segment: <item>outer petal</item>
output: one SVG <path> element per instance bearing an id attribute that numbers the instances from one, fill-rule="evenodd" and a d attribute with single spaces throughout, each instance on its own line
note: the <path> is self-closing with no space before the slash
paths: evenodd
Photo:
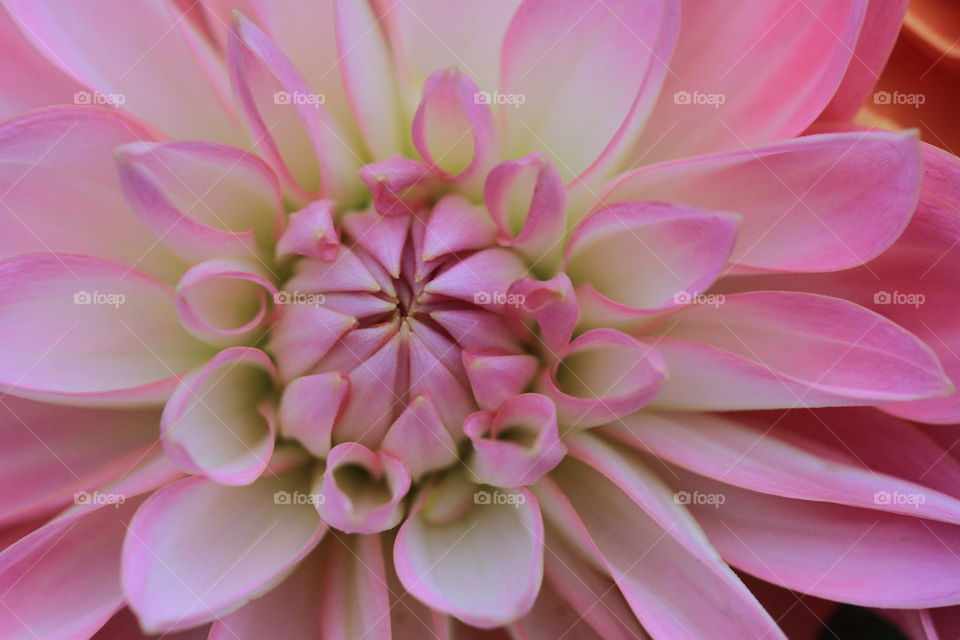
<path id="1" fill-rule="evenodd" d="M 5 61 L 0 72 L 0 121 L 33 109 L 50 105 L 72 103 L 74 94 L 82 87 L 56 67 L 25 38 L 5 8 L 0 8 L 0 56 Z"/>
<path id="2" fill-rule="evenodd" d="M 915 207 L 920 189 L 921 163 L 915 133 L 861 132 L 809 136 L 765 147 L 676 161 L 643 168 L 619 178 L 600 198 L 606 204 L 641 199 L 681 202 L 692 206 L 741 214 L 742 221 L 731 260 L 746 267 L 780 271 L 831 271 L 860 265 L 880 254 L 894 242 L 906 226 Z"/>
<path id="3" fill-rule="evenodd" d="M 529 491 L 521 489 L 500 491 L 510 504 L 477 504 L 459 517 L 448 521 L 435 521 L 423 512 L 422 500 L 398 532 L 394 549 L 394 559 L 399 579 L 408 591 L 432 608 L 452 615 L 474 626 L 490 628 L 511 622 L 528 611 L 532 606 L 541 583 L 543 566 L 543 525 L 537 501 Z"/>
<path id="4" fill-rule="evenodd" d="M 225 74 L 223 68 L 190 24 L 163 2 L 155 0 L 134 3 L 123 0 L 102 0 L 96 3 L 71 3 L 67 5 L 45 1 L 12 0 L 6 4 L 27 37 L 54 63 L 95 92 L 84 92 L 77 100 L 91 105 L 106 97 L 174 136 L 185 138 L 235 142 L 239 134 L 225 101 Z"/>
<path id="5" fill-rule="evenodd" d="M 726 214 L 654 202 L 626 202 L 601 208 L 577 227 L 568 243 L 564 269 L 577 288 L 577 299 L 583 309 L 586 324 L 608 326 L 611 322 L 628 321 L 686 302 L 698 296 L 712 284 L 726 264 L 737 237 L 737 218 Z"/>
<path id="6" fill-rule="evenodd" d="M 165 406 L 161 423 L 162 440 L 166 453 L 186 472 L 203 474 L 221 484 L 244 485 L 253 482 L 265 469 L 273 452 L 276 429 L 273 404 L 269 396 L 275 374 L 274 367 L 268 356 L 257 349 L 235 346 L 220 353 L 204 367 L 185 376 Z"/>
<path id="7" fill-rule="evenodd" d="M 76 506 L 6 549 L 0 556 L 0 587 L 3 591 L 3 605 L 0 609 L 0 635 L 11 640 L 32 640 L 36 638 L 67 640 L 90 637 L 124 604 L 119 579 L 121 546 L 128 523 L 142 501 L 140 495 L 176 478 L 177 472 L 160 457 L 141 465 L 119 482 L 100 490 L 98 499 Z"/>
<path id="8" fill-rule="evenodd" d="M 0 190 L 4 195 L 0 203 L 0 256 L 5 257 L 28 251 L 54 251 L 86 254 L 137 267 L 145 272 L 168 281 L 174 281 L 184 267 L 129 210 L 121 195 L 112 153 L 117 146 L 139 140 L 153 140 L 155 135 L 131 118 L 105 110 L 60 107 L 21 116 L 0 125 Z"/>
<path id="9" fill-rule="evenodd" d="M 5 443 L 0 453 L 0 522 L 6 523 L 24 520 L 63 506 L 76 498 L 75 492 L 94 490 L 116 477 L 126 473 L 155 444 L 160 412 L 153 410 L 112 410 L 88 409 L 47 404 L 7 396 L 0 401 L 0 438 Z"/>
<path id="10" fill-rule="evenodd" d="M 288 192 L 297 200 L 309 201 L 319 194 L 340 200 L 351 197 L 359 184 L 355 173 L 361 162 L 347 140 L 346 135 L 324 106 L 325 96 L 312 92 L 307 83 L 275 44 L 257 27 L 241 16 L 236 16 L 229 42 L 230 73 L 232 83 L 255 144 L 281 177 Z"/>
<path id="11" fill-rule="evenodd" d="M 667 488 L 659 484 L 652 475 L 638 466 L 608 468 L 603 459 L 616 460 L 616 455 L 607 454 L 599 460 L 588 459 L 591 466 L 569 458 L 551 477 L 557 481 L 538 485 L 537 493 L 548 520 L 577 542 L 578 547 L 612 576 L 638 619 L 653 637 L 691 637 L 784 638 L 775 623 L 726 564 L 722 562 L 692 519 L 670 500 Z"/>
<path id="12" fill-rule="evenodd" d="M 166 399 L 179 375 L 203 360 L 208 351 L 181 328 L 174 311 L 171 292 L 158 282 L 118 264 L 67 254 L 29 254 L 0 262 L 0 349 L 4 354 L 0 368 L 0 379 L 19 395 L 80 403 L 147 403 Z"/>
<path id="13" fill-rule="evenodd" d="M 666 359 L 671 376 L 653 404 L 660 407 L 715 410 L 878 404 L 951 394 L 953 388 L 930 349 L 907 331 L 869 310 L 840 299 L 801 293 L 755 292 L 726 297 L 715 306 L 691 306 L 665 321 L 660 329 L 665 337 L 655 343 Z"/>
<path id="14" fill-rule="evenodd" d="M 667 77 L 655 109 L 637 147 L 636 158 L 643 163 L 756 145 L 797 135 L 813 121 L 833 97 L 853 55 L 868 0 L 815 0 L 798 4 L 789 0 L 772 0 L 757 8 L 734 0 L 714 2 L 684 2 L 680 41 L 669 64 L 672 72 Z"/>
<path id="15" fill-rule="evenodd" d="M 177 254 L 192 262 L 218 257 L 242 255 L 258 259 L 270 249 L 282 218 L 282 205 L 279 185 L 273 173 L 263 161 L 242 149 L 221 145 L 188 142 L 160 144 L 137 143 L 124 146 L 116 151 L 121 185 L 127 201 L 144 224 Z"/>
<path id="16" fill-rule="evenodd" d="M 595 169 L 608 169 L 627 149 L 648 115 L 667 70 L 665 61 L 670 58 L 679 25 L 679 3 L 663 0 L 640 3 L 619 0 L 596 5 L 572 0 L 526 0 L 515 14 L 504 40 L 500 89 L 504 98 L 497 98 L 505 122 L 510 154 L 516 158 L 538 147 L 548 153 L 567 182 L 580 175 L 597 162 Z"/>
<path id="17" fill-rule="evenodd" d="M 123 552 L 122 575 L 125 596 L 146 630 L 150 632 L 184 629 L 224 616 L 279 582 L 318 541 L 324 529 L 312 505 L 290 500 L 290 492 L 309 492 L 307 469 L 300 468 L 264 477 L 248 487 L 223 487 L 203 478 L 188 478 L 158 491 L 139 509 L 128 530 Z M 287 501 L 274 497 L 287 491 Z"/>
<path id="18" fill-rule="evenodd" d="M 797 591 L 829 599 L 869 606 L 907 608 L 950 605 L 960 599 L 960 562 L 952 551 L 960 539 L 960 531 L 956 526 L 916 518 L 805 500 L 792 500 L 743 490 L 677 469 L 675 485 L 683 491 L 723 497 L 723 505 L 691 503 L 690 507 L 712 542 L 727 561 L 750 574 Z"/>
<path id="19" fill-rule="evenodd" d="M 321 552 L 321 564 L 323 576 L 318 594 L 323 640 L 352 640 L 357 637 L 372 640 L 390 640 L 394 637 L 403 637 L 391 634 L 391 595 L 387 580 L 386 569 L 381 542 L 379 535 L 347 536 L 332 534 L 324 542 Z"/>

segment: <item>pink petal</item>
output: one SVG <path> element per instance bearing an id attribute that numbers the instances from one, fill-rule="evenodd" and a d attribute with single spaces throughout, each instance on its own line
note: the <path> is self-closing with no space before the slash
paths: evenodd
<path id="1" fill-rule="evenodd" d="M 469 310 L 440 310 L 431 312 L 430 317 L 443 327 L 460 345 L 463 349 L 476 348 L 491 348 L 515 353 L 519 351 L 519 342 L 498 314 L 484 310 L 467 309 Z"/>
<path id="2" fill-rule="evenodd" d="M 484 187 L 484 197 L 489 213 L 499 228 L 499 239 L 502 244 L 514 247 L 536 262 L 542 260 L 553 261 L 562 248 L 562 237 L 566 229 L 567 196 L 563 182 L 557 169 L 538 151 L 523 158 L 498 164 L 488 175 Z"/>
<path id="3" fill-rule="evenodd" d="M 537 358 L 527 354 L 518 354 L 489 349 L 471 348 L 462 351 L 463 366 L 469 379 L 471 388 L 479 406 L 483 409 L 492 410 L 496 409 L 509 399 L 523 392 L 533 380 L 539 366 Z"/>
<path id="4" fill-rule="evenodd" d="M 88 257 L 65 254 L 27 254 L 0 262 L 0 350 L 4 355 L 0 364 L 0 380 L 18 395 L 78 403 L 119 404 L 160 402 L 170 394 L 178 376 L 203 361 L 209 350 L 183 331 L 174 311 L 172 292 L 159 282 L 120 265 Z"/>
<path id="5" fill-rule="evenodd" d="M 375 293 L 381 291 L 381 286 L 352 250 L 344 248 L 331 263 L 313 260 L 301 261 L 296 265 L 294 276 L 286 285 L 286 291 L 313 292 L 328 292 L 361 291 Z"/>
<path id="6" fill-rule="evenodd" d="M 956 602 L 960 591 L 958 561 L 951 549 L 959 543 L 957 526 L 899 515 L 805 500 L 793 500 L 740 489 L 677 469 L 676 487 L 691 494 L 724 495 L 721 507 L 693 503 L 689 506 L 724 559 L 741 570 L 786 588 L 828 599 L 867 606 L 909 608 L 949 605 Z M 910 548 L 910 554 L 902 553 L 905 546 Z"/>
<path id="7" fill-rule="evenodd" d="M 338 441 L 355 441 L 370 447 L 377 447 L 382 440 L 401 405 L 403 389 L 401 375 L 407 372 L 401 367 L 402 341 L 400 334 L 396 334 L 349 372 L 351 393 L 334 426 L 334 439 Z"/>
<path id="8" fill-rule="evenodd" d="M 908 0 L 869 0 L 864 19 L 853 53 L 840 86 L 833 98 L 821 114 L 820 119 L 830 121 L 847 121 L 852 120 L 861 107 L 866 102 L 878 79 L 893 49 L 907 10 Z"/>
<path id="9" fill-rule="evenodd" d="M 426 203 L 437 182 L 437 177 L 428 165 L 421 162 L 398 156 L 394 156 L 379 162 L 365 165 L 360 169 L 360 178 L 372 193 L 374 206 L 377 212 L 385 216 L 400 216 L 413 214 Z"/>
<path id="10" fill-rule="evenodd" d="M 74 94 L 82 87 L 56 67 L 26 39 L 14 22 L 6 8 L 0 10 L 0 56 L 5 62 L 0 72 L 0 120 L 5 120 L 30 110 L 54 104 L 64 104 L 72 102 Z"/>
<path id="11" fill-rule="evenodd" d="M 90 640 L 150 640 L 154 637 L 144 634 L 136 617 L 129 608 L 125 607 L 115 614 Z M 186 630 L 182 632 L 164 635 L 164 640 L 207 640 L 211 630 L 210 624 Z"/>
<path id="12" fill-rule="evenodd" d="M 28 251 L 50 251 L 86 254 L 131 265 L 167 282 L 175 281 L 185 267 L 158 241 L 156 236 L 131 214 L 119 188 L 113 152 L 117 146 L 140 139 L 151 140 L 156 135 L 129 117 L 104 110 L 58 107 L 18 117 L 0 125 L 0 189 L 4 193 L 2 215 L 0 219 L 0 256 L 7 257 Z"/>
<path id="13" fill-rule="evenodd" d="M 459 518 L 447 521 L 432 520 L 423 511 L 423 499 L 397 533 L 394 549 L 394 561 L 399 579 L 407 590 L 430 607 L 456 617 L 473 626 L 489 628 L 509 623 L 528 612 L 532 607 L 541 583 L 543 566 L 543 525 L 537 501 L 528 490 L 518 489 L 498 492 L 506 500 L 500 504 L 477 504 Z"/>
<path id="14" fill-rule="evenodd" d="M 950 394 L 954 390 L 931 350 L 913 335 L 875 313 L 844 300 L 805 293 L 753 292 L 728 296 L 715 306 L 692 305 L 665 321 L 660 330 L 665 337 L 656 340 L 656 347 L 666 358 L 670 376 L 653 405 L 688 409 L 717 410 L 877 404 Z"/>
<path id="15" fill-rule="evenodd" d="M 335 259 L 339 250 L 340 238 L 333 221 L 334 202 L 330 200 L 313 201 L 304 208 L 290 215 L 287 227 L 277 243 L 277 256 L 281 258 L 296 254 L 329 262 Z"/>
<path id="16" fill-rule="evenodd" d="M 742 219 L 731 261 L 750 268 L 779 271 L 831 271 L 860 265 L 887 250 L 905 228 L 917 202 L 921 166 L 915 133 L 864 132 L 808 136 L 765 147 L 675 161 L 638 169 L 619 178 L 600 198 L 605 204 L 635 200 L 659 200 L 677 202 L 696 207 L 739 214 Z"/>
<path id="17" fill-rule="evenodd" d="M 470 438 L 474 450 L 467 465 L 478 482 L 495 486 L 510 488 L 532 484 L 559 464 L 566 452 L 565 446 L 560 442 L 557 424 L 556 408 L 547 397 L 537 394 L 521 394 L 508 399 L 495 411 L 481 411 L 468 416 L 463 426 L 464 433 Z"/>
<path id="18" fill-rule="evenodd" d="M 459 299 L 497 309 L 504 305 L 499 299 L 504 297 L 511 283 L 526 274 L 526 268 L 515 254 L 509 250 L 498 248 L 492 248 L 478 252 L 457 263 L 431 280 L 424 289 L 427 293 L 441 295 Z"/>
<path id="19" fill-rule="evenodd" d="M 658 1 L 643 3 L 620 1 L 598 5 L 569 0 L 558 1 L 526 0 L 515 14 L 503 42 L 500 90 L 508 101 L 500 106 L 513 158 L 539 147 L 549 154 L 566 182 L 580 175 L 596 163 L 595 169 L 605 174 L 628 150 L 648 115 L 662 83 L 679 28 L 679 8 L 675 3 Z"/>
<path id="20" fill-rule="evenodd" d="M 428 78 L 424 86 L 422 99 L 413 119 L 412 134 L 415 147 L 426 162 L 440 171 L 461 181 L 473 180 L 473 184 L 480 184 L 475 178 L 484 176 L 497 155 L 497 135 L 490 106 L 477 100 L 479 87 L 455 68 L 437 70 Z"/>
<path id="21" fill-rule="evenodd" d="M 401 109 L 394 80 L 395 74 L 384 37 L 374 12 L 367 2 L 360 3 L 349 0 L 333 0 L 334 5 L 335 27 L 340 71 L 350 105 L 363 139 L 375 160 L 384 160 L 401 152 L 405 134 L 401 129 L 397 115 Z"/>
<path id="22" fill-rule="evenodd" d="M 343 217 L 342 222 L 344 228 L 358 245 L 370 252 L 394 279 L 400 277 L 402 253 L 407 241 L 410 222 L 410 218 L 406 216 L 383 216 L 374 210 L 362 212 L 350 212 Z"/>
<path id="23" fill-rule="evenodd" d="M 193 266 L 186 272 L 177 285 L 175 304 L 178 315 L 185 329 L 200 340 L 219 346 L 228 346 L 248 343 L 256 339 L 263 332 L 270 307 L 269 301 L 273 299 L 277 292 L 269 277 L 257 263 L 234 258 L 209 260 Z"/>
<path id="24" fill-rule="evenodd" d="M 379 535 L 340 536 L 332 533 L 322 546 L 319 570 L 322 576 L 313 607 L 321 619 L 323 640 L 351 640 L 358 638 L 373 640 L 389 640 L 402 635 L 392 635 L 391 614 L 394 606 L 387 580 L 384 553 Z"/>
<path id="25" fill-rule="evenodd" d="M 339 200 L 355 197 L 359 186 L 355 172 L 361 162 L 345 139 L 346 135 L 324 106 L 325 97 L 312 91 L 303 78 L 273 41 L 251 22 L 238 15 L 234 20 L 228 47 L 231 81 L 255 144 L 281 178 L 288 193 L 298 201 L 307 201 L 318 195 Z"/>
<path id="26" fill-rule="evenodd" d="M 5 523 L 21 521 L 63 506 L 74 499 L 76 491 L 92 491 L 118 476 L 126 473 L 156 442 L 159 411 L 143 409 L 115 410 L 89 409 L 39 403 L 7 395 L 0 403 L 0 438 L 5 444 L 0 453 L 0 502 L 2 509 L 0 520 Z"/>
<path id="27" fill-rule="evenodd" d="M 439 69 L 456 66 L 483 88 L 490 91 L 498 87 L 500 68 L 500 47 L 509 24 L 521 0 L 505 0 L 494 3 L 453 3 L 442 0 L 382 0 L 385 8 L 383 19 L 398 66 L 411 93 L 418 92 L 430 74 Z"/>
<path id="28" fill-rule="evenodd" d="M 428 261 L 448 254 L 466 250 L 482 249 L 491 245 L 494 241 L 495 227 L 484 207 L 476 205 L 457 195 L 447 195 L 438 200 L 433 208 L 426 226 L 422 259 Z"/>
<path id="29" fill-rule="evenodd" d="M 279 375 L 282 380 L 289 381 L 308 372 L 338 343 L 341 338 L 357 325 L 356 318 L 317 305 L 301 304 L 283 305 L 279 320 L 271 329 L 267 350 L 276 355 Z"/>
<path id="30" fill-rule="evenodd" d="M 124 545 L 122 563 L 122 583 L 127 600 L 147 632 L 173 631 L 188 628 L 224 616 L 275 585 L 309 552 L 323 534 L 324 528 L 313 506 L 290 498 L 293 493 L 309 493 L 308 470 L 302 467 L 275 475 L 267 475 L 247 487 L 227 487 L 199 477 L 180 481 L 156 492 L 138 511 L 130 525 Z"/>
<path id="31" fill-rule="evenodd" d="M 755 428 L 718 416 L 676 413 L 652 414 L 644 412 L 624 419 L 612 427 L 623 442 L 649 451 L 660 458 L 723 482 L 762 493 L 797 499 L 827 502 L 933 519 L 960 525 L 960 500 L 924 486 L 868 467 L 858 455 L 850 456 L 847 444 L 835 445 L 839 436 L 830 437 L 833 431 L 826 430 L 821 439 L 822 452 L 804 450 L 801 445 L 787 440 L 771 425 L 761 421 Z M 918 448 L 907 445 L 899 449 L 914 452 Z M 899 502 L 892 497 L 900 495 L 912 497 Z M 806 419 L 812 422 L 815 418 L 807 414 Z M 868 427 L 861 421 L 860 430 Z M 895 441 L 892 437 L 888 442 L 892 446 Z"/>
<path id="32" fill-rule="evenodd" d="M 786 0 L 774 0 L 758 8 L 739 3 L 684 3 L 681 34 L 656 106 L 636 148 L 637 162 L 647 163 L 731 149 L 739 149 L 796 136 L 814 120 L 833 97 L 853 55 L 868 0 L 815 0 L 801 4 Z"/>
<path id="33" fill-rule="evenodd" d="M 116 150 L 121 186 L 127 201 L 144 224 L 176 253 L 188 261 L 194 262 L 216 257 L 247 256 L 257 260 L 272 240 L 283 215 L 279 185 L 273 173 L 259 158 L 238 148 L 202 143 L 132 143 Z"/>
<path id="34" fill-rule="evenodd" d="M 427 473 L 445 468 L 454 462 L 458 457 L 455 443 L 446 428 L 428 391 L 415 396 L 388 430 L 381 445 L 382 450 L 400 459 L 406 466 L 415 480 Z"/>
<path id="35" fill-rule="evenodd" d="M 376 533 L 396 527 L 403 515 L 403 500 L 409 490 L 411 482 L 410 472 L 400 459 L 386 453 L 373 451 L 356 442 L 346 442 L 335 446 L 326 458 L 326 470 L 318 481 L 317 493 L 320 498 L 317 503 L 317 509 L 324 521 L 331 526 L 347 533 Z"/>
<path id="36" fill-rule="evenodd" d="M 650 202 L 629 202 L 600 208 L 576 228 L 566 249 L 565 270 L 577 287 L 579 301 L 589 324 L 605 326 L 612 322 L 623 322 L 674 306 L 698 295 L 712 284 L 726 264 L 737 237 L 737 218 L 726 214 L 703 211 L 695 208 Z"/>
<path id="37" fill-rule="evenodd" d="M 613 329 L 594 329 L 578 336 L 565 350 L 559 353 L 556 362 L 542 374 L 537 384 L 538 391 L 552 399 L 556 404 L 560 423 L 565 429 L 597 426 L 638 410 L 647 404 L 661 390 L 666 374 L 665 362 L 658 352 L 638 342 L 629 336 Z"/>
<path id="38" fill-rule="evenodd" d="M 528 316 L 537 322 L 541 334 L 536 338 L 547 350 L 552 358 L 567 347 L 580 318 L 580 310 L 571 280 L 566 274 L 561 272 L 549 280 L 543 281 L 526 278 L 518 280 L 511 284 L 508 294 L 523 302 L 505 310 L 507 319 L 513 323 L 529 324 L 524 316 Z"/>
<path id="39" fill-rule="evenodd" d="M 331 436 L 333 425 L 350 389 L 349 378 L 339 373 L 326 373 L 296 378 L 286 385 L 280 404 L 278 417 L 281 431 L 285 437 L 297 439 L 308 450 L 317 457 L 326 457 L 331 447 Z"/>
<path id="40" fill-rule="evenodd" d="M 95 99 L 113 101 L 104 103 L 109 109 L 119 105 L 172 135 L 181 138 L 237 142 L 239 132 L 226 101 L 224 69 L 189 22 L 178 18 L 175 11 L 161 2 L 130 3 L 123 0 L 111 0 L 102 4 L 73 4 L 55 7 L 24 0 L 15 0 L 6 4 L 28 39 L 55 64 L 92 90 L 74 99 L 82 104 L 100 104 Z"/>
<path id="41" fill-rule="evenodd" d="M 609 572 L 644 628 L 655 637 L 734 637 L 739 638 L 784 637 L 774 622 L 726 564 L 722 562 L 693 521 L 670 498 L 669 490 L 636 463 L 626 463 L 636 476 L 612 474 L 604 478 L 609 471 L 595 461 L 585 464 L 571 459 L 550 477 L 557 481 L 539 485 L 537 494 L 548 520 L 566 533 L 580 539 L 582 550 Z M 647 511 L 652 508 L 669 519 L 665 524 Z M 605 455 L 614 461 L 616 453 Z"/>
<path id="42" fill-rule="evenodd" d="M 271 391 L 275 375 L 274 366 L 267 355 L 255 348 L 235 347 L 221 352 L 207 365 L 185 376 L 165 406 L 161 423 L 161 437 L 165 452 L 183 471 L 202 474 L 224 485 L 249 485 L 264 472 L 273 451 L 276 427 L 272 402 L 267 394 Z"/>

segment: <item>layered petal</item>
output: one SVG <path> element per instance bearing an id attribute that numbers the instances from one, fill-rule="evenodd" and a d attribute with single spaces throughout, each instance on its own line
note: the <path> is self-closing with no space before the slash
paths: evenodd
<path id="1" fill-rule="evenodd" d="M 764 147 L 675 161 L 638 169 L 619 178 L 600 197 L 607 204 L 632 200 L 659 200 L 739 214 L 742 218 L 731 260 L 747 268 L 780 271 L 830 271 L 857 266 L 873 258 L 891 246 L 905 228 L 918 200 L 922 165 L 915 134 L 867 131 L 809 136 Z"/>
<path id="2" fill-rule="evenodd" d="M 207 357 L 208 350 L 185 332 L 176 318 L 171 291 L 157 281 L 115 263 L 70 254 L 28 254 L 0 262 L 0 348 L 4 353 L 0 379 L 17 395 L 76 403 L 139 404 L 163 401 L 172 390 L 178 376 Z"/>

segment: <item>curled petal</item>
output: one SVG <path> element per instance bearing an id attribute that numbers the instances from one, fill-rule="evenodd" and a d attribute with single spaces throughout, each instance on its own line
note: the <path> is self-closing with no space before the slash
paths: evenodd
<path id="1" fill-rule="evenodd" d="M 578 336 L 559 356 L 556 362 L 542 374 L 537 386 L 539 392 L 552 399 L 556 405 L 560 424 L 567 428 L 585 428 L 598 425 L 637 411 L 651 401 L 661 389 L 666 375 L 666 363 L 657 351 L 616 330 L 608 329 L 595 329 Z"/>
<path id="2" fill-rule="evenodd" d="M 434 72 L 426 81 L 421 102 L 414 116 L 412 128 L 413 141 L 421 156 L 430 164 L 442 172 L 461 181 L 467 181 L 479 175 L 485 175 L 496 154 L 496 134 L 490 106 L 478 98 L 480 94 L 479 86 L 454 68 Z"/>
<path id="3" fill-rule="evenodd" d="M 445 468 L 458 459 L 456 445 L 447 430 L 429 392 L 423 392 L 412 399 L 407 406 L 390 427 L 381 445 L 382 450 L 391 454 L 402 460 L 415 480 L 427 473 Z"/>
<path id="4" fill-rule="evenodd" d="M 726 264 L 737 237 L 738 218 L 727 214 L 655 202 L 628 202 L 605 207 L 592 214 L 577 227 L 570 240 L 565 257 L 565 271 L 577 287 L 577 297 L 584 310 L 585 322 L 592 325 L 629 322 L 684 302 L 708 288 L 719 275 Z"/>
<path id="5" fill-rule="evenodd" d="M 474 626 L 489 628 L 509 623 L 525 614 L 532 607 L 541 583 L 543 567 L 543 524 L 537 500 L 526 489 L 500 490 L 496 501 L 477 498 L 460 517 L 438 521 L 424 507 L 425 502 L 445 502 L 438 488 L 430 497 L 420 502 L 398 532 L 394 547 L 394 560 L 398 577 L 407 591 L 432 608 L 456 617 Z"/>
<path id="6" fill-rule="evenodd" d="M 488 209 L 499 229 L 498 239 L 502 244 L 516 248 L 536 263 L 542 260 L 549 260 L 562 249 L 562 237 L 566 229 L 567 194 L 558 170 L 538 151 L 521 159 L 508 161 L 498 165 L 488 174 L 484 187 L 484 198 Z"/>
<path id="7" fill-rule="evenodd" d="M 186 376 L 165 406 L 161 423 L 162 441 L 166 452 L 184 471 L 202 474 L 220 483 L 232 485 L 244 485 L 253 482 L 265 469 L 273 451 L 276 428 L 272 405 L 268 395 L 273 386 L 274 368 L 268 356 L 258 349 L 235 347 L 221 352 L 205 367 Z"/>
<path id="8" fill-rule="evenodd" d="M 208 343 L 220 346 L 228 346 L 247 342 L 263 329 L 276 288 L 264 272 L 253 263 L 239 259 L 224 258 L 212 260 L 195 265 L 184 274 L 177 286 L 175 304 L 178 315 L 184 327 L 194 336 Z"/>
<path id="9" fill-rule="evenodd" d="M 267 475 L 244 487 L 223 486 L 201 477 L 189 478 L 169 485 L 154 493 L 137 512 L 128 529 L 122 555 L 122 580 L 125 597 L 148 634 L 190 628 L 224 616 L 275 586 L 317 544 L 325 529 L 314 507 L 306 501 L 292 498 L 310 492 L 308 470 L 301 466 Z"/>
<path id="10" fill-rule="evenodd" d="M 325 458 L 331 449 L 331 436 L 333 425 L 350 391 L 349 377 L 337 372 L 299 377 L 291 381 L 285 388 L 281 399 L 278 416 L 281 433 L 286 437 L 298 439 L 306 449 L 319 458 Z"/>
<path id="11" fill-rule="evenodd" d="M 462 351 L 462 363 L 478 405 L 484 410 L 495 410 L 509 399 L 523 392 L 533 380 L 539 366 L 537 358 L 531 355 L 514 353 L 488 348 L 469 348 Z"/>
<path id="12" fill-rule="evenodd" d="M 506 400 L 496 411 L 483 411 L 472 414 L 464 423 L 464 432 L 471 440 L 474 449 L 468 467 L 479 482 L 502 487 L 517 487 L 532 484 L 560 463 L 567 450 L 559 439 L 556 412 L 553 402 L 544 396 L 537 394 L 522 394 Z"/>
<path id="13" fill-rule="evenodd" d="M 336 529 L 349 533 L 375 533 L 393 528 L 398 524 L 403 514 L 403 506 L 401 502 L 410 488 L 411 476 L 403 462 L 389 454 L 372 451 L 359 443 L 349 442 L 336 445 L 327 457 L 325 470 L 317 483 L 317 508 L 323 520 Z"/>
<path id="14" fill-rule="evenodd" d="M 360 171 L 360 177 L 373 195 L 374 208 L 382 215 L 389 216 L 411 215 L 425 204 L 436 183 L 437 179 L 427 164 L 397 156 L 378 162 L 363 166 Z"/>
<path id="15" fill-rule="evenodd" d="M 334 202 L 330 200 L 313 201 L 302 209 L 290 215 L 287 226 L 277 243 L 277 257 L 281 258 L 295 254 L 314 258 L 327 262 L 333 261 L 337 257 L 340 241 L 333 219 Z"/>
<path id="16" fill-rule="evenodd" d="M 580 316 L 580 310 L 571 280 L 565 273 L 560 273 L 549 280 L 542 281 L 525 278 L 512 283 L 507 293 L 518 303 L 505 309 L 506 318 L 515 325 L 524 321 L 527 314 L 534 319 L 540 328 L 540 335 L 539 339 L 552 357 L 564 349 L 569 343 Z"/>

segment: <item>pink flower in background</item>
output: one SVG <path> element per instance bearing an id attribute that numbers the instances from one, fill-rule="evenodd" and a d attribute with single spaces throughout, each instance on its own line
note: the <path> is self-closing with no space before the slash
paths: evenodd
<path id="1" fill-rule="evenodd" d="M 6 0 L 0 16 L 0 110 L 8 119 L 0 125 L 0 539 L 0 638 L 132 638 L 477 639 L 806 638 L 838 602 L 882 610 L 908 630 L 952 631 L 960 596 L 960 460 L 954 452 L 959 414 L 960 159 L 920 143 L 915 133 L 862 130 L 849 124 L 883 67 L 905 9 L 901 1 L 543 0 L 85 1 Z"/>

